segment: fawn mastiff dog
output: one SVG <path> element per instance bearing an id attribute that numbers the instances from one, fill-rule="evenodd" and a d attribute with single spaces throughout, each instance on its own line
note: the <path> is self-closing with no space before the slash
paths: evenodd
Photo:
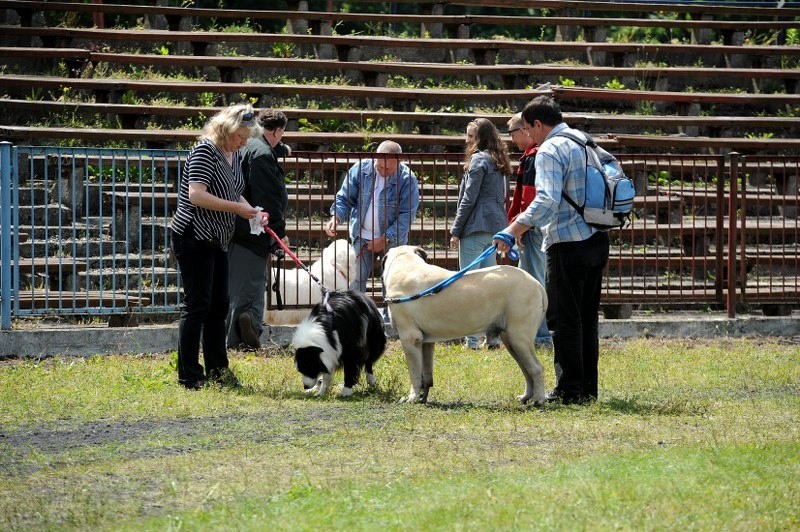
<path id="1" fill-rule="evenodd" d="M 462 277 L 436 294 L 405 302 L 389 303 L 392 324 L 398 332 L 406 357 L 411 383 L 410 391 L 402 402 L 426 402 L 429 390 L 433 385 L 433 365 L 434 343 L 478 333 L 499 334 L 502 341 L 523 372 L 526 383 L 525 393 L 517 398 L 524 403 L 530 401 L 539 406 L 545 403 L 544 380 L 542 366 L 535 353 L 534 339 L 547 307 L 547 296 L 541 284 L 525 271 L 509 265 L 503 265 L 468 272 Z M 412 296 L 450 277 L 454 272 L 426 263 L 427 254 L 418 246 L 399 246 L 388 250 L 384 262 L 383 281 L 388 299 Z"/>

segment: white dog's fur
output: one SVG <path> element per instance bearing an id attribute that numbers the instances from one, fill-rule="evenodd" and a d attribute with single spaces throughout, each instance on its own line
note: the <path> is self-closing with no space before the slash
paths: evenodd
<path id="1" fill-rule="evenodd" d="M 295 346 L 304 347 L 308 345 L 320 346 L 321 350 L 319 354 L 320 361 L 328 371 L 320 374 L 317 378 L 304 376 L 302 378 L 306 393 L 324 396 L 328 391 L 334 371 L 339 365 L 339 354 L 334 346 L 328 341 L 325 331 L 318 321 L 307 319 L 300 323 L 295 332 L 293 339 Z M 341 345 L 337 331 L 333 331 L 334 345 Z M 351 389 L 346 387 L 341 394 L 346 397 L 352 395 Z"/>
<path id="2" fill-rule="evenodd" d="M 309 269 L 328 289 L 341 291 L 347 290 L 350 282 L 354 281 L 356 270 L 356 258 L 351 246 L 347 240 L 339 239 L 328 245 L 323 251 L 321 258 L 313 263 Z M 279 286 L 283 304 L 287 306 L 311 306 L 321 301 L 321 287 L 301 268 L 281 269 Z M 268 318 L 265 311 L 265 322 L 272 323 Z M 287 254 L 283 261 L 291 261 Z M 275 269 L 273 268 L 271 274 L 275 279 Z M 303 311 L 303 315 L 307 315 L 307 311 Z"/>
<path id="3" fill-rule="evenodd" d="M 534 341 L 547 307 L 547 295 L 542 285 L 526 272 L 513 266 L 504 265 L 471 271 L 438 293 L 411 301 L 389 304 L 392 324 L 398 332 L 406 357 L 411 383 L 410 393 L 402 400 L 406 402 L 426 402 L 429 389 L 433 386 L 433 365 L 434 343 L 480 333 L 499 333 L 500 338 L 523 372 L 526 382 L 526 392 L 518 397 L 520 401 L 542 405 L 546 402 L 542 366 L 535 353 Z M 423 249 L 415 246 L 399 246 L 388 251 L 384 263 L 383 279 L 387 298 L 398 298 L 415 295 L 451 276 L 454 272 L 426 263 Z"/>

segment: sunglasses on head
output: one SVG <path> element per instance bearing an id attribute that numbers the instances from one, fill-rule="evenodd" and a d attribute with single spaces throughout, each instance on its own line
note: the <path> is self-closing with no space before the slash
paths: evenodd
<path id="1" fill-rule="evenodd" d="M 244 112 L 241 117 L 243 122 L 248 122 L 253 120 L 255 116 L 254 112 L 250 111 L 252 112 Z"/>

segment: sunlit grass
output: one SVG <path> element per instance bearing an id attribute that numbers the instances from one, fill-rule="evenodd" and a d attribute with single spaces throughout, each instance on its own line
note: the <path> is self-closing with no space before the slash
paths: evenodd
<path id="1" fill-rule="evenodd" d="M 396 400 L 408 391 L 408 376 L 402 351 L 394 341 L 376 368 L 380 386 L 343 401 L 333 394 L 323 399 L 305 396 L 291 357 L 277 350 L 265 355 L 232 353 L 232 365 L 244 386 L 241 390 L 206 389 L 189 393 L 175 384 L 174 353 L 157 356 L 119 356 L 11 361 L 0 364 L 0 524 L 3 529 L 45 529 L 82 528 L 160 530 L 172 528 L 205 529 L 531 529 L 793 528 L 798 526 L 800 431 L 800 345 L 763 340 L 637 341 L 602 343 L 600 398 L 594 405 L 538 408 L 519 405 L 513 397 L 525 387 L 519 369 L 505 351 L 464 351 L 456 345 L 437 345 L 434 386 L 429 405 L 399 405 Z M 548 386 L 553 384 L 552 354 L 540 351 Z"/>

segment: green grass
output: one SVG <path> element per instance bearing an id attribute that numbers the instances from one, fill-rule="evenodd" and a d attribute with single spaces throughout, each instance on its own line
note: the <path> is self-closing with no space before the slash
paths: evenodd
<path id="1" fill-rule="evenodd" d="M 506 352 L 466 352 L 455 346 L 437 345 L 434 386 L 428 406 L 396 404 L 408 387 L 405 361 L 396 342 L 376 367 L 378 390 L 359 390 L 352 399 L 305 397 L 291 358 L 277 351 L 266 356 L 232 353 L 232 366 L 245 386 L 240 390 L 206 389 L 192 393 L 175 385 L 174 355 L 13 360 L 0 363 L 0 529 L 106 529 L 123 530 L 206 529 L 486 530 L 491 529 L 622 530 L 660 529 L 790 529 L 800 527 L 800 344 L 745 338 L 741 340 L 604 342 L 601 346 L 601 400 L 589 406 L 535 408 L 518 405 L 513 397 L 524 389 L 521 374 Z M 540 352 L 549 387 L 553 384 L 552 355 Z"/>

